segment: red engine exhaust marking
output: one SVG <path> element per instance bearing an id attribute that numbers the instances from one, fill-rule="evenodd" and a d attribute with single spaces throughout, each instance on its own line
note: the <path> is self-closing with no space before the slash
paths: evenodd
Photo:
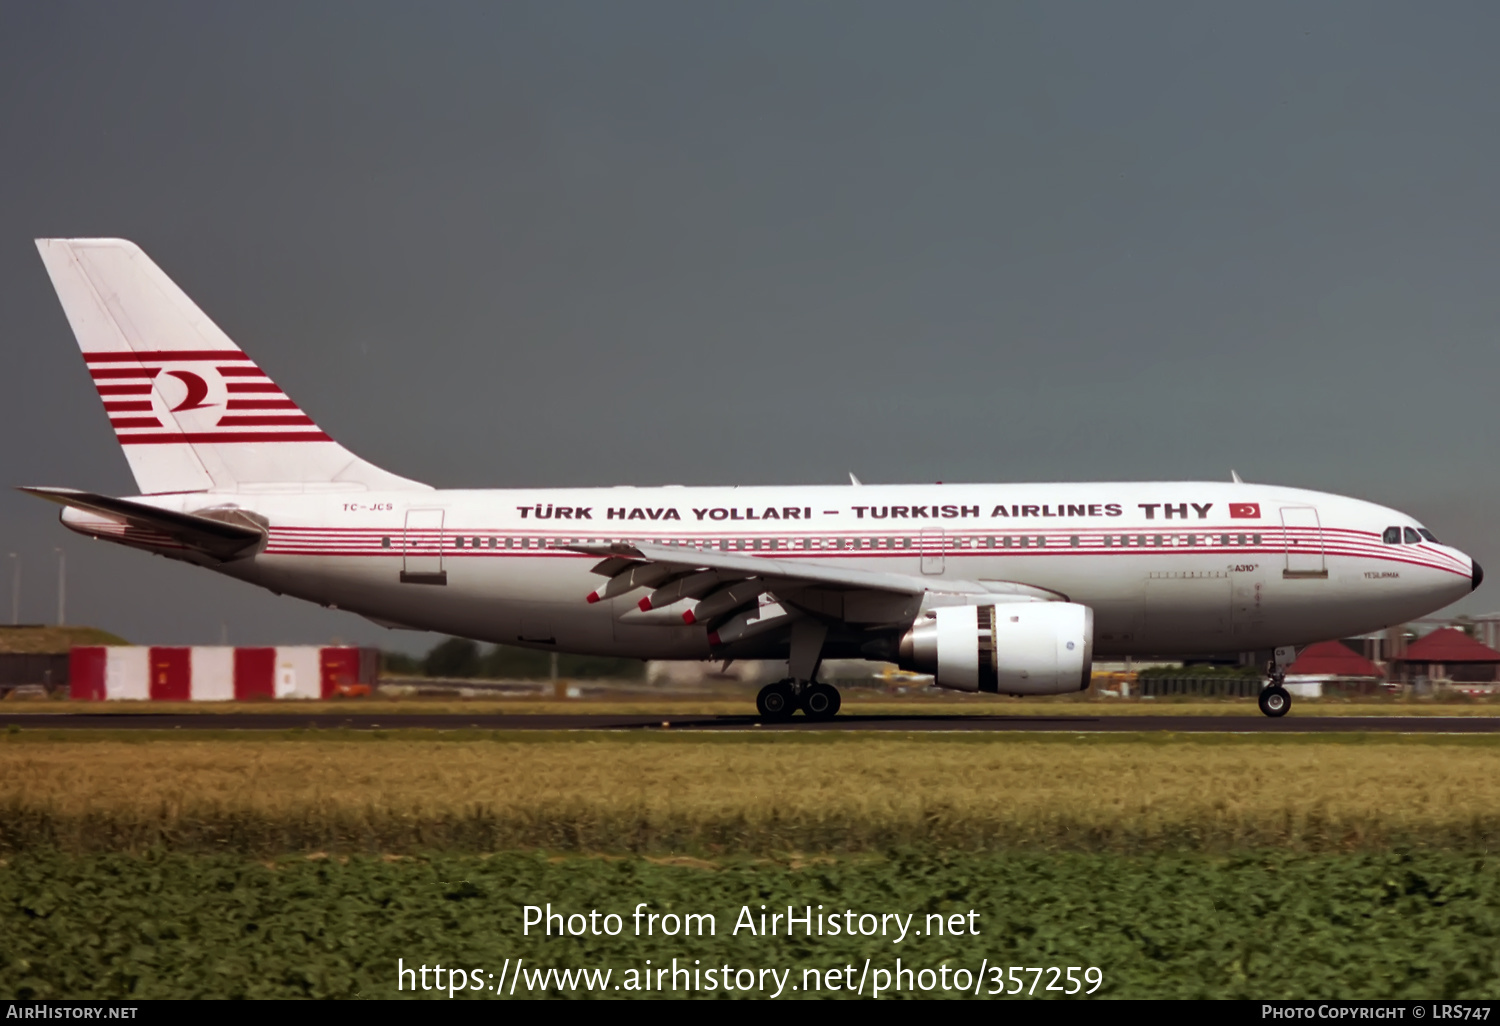
<path id="1" fill-rule="evenodd" d="M 652 607 L 649 596 L 647 597 L 643 597 L 638 603 L 638 608 L 642 611 L 650 611 Z"/>
<path id="2" fill-rule="evenodd" d="M 688 610 L 682 614 L 682 618 L 685 624 L 692 625 L 695 621 L 695 617 L 692 610 Z"/>
<path id="3" fill-rule="evenodd" d="M 719 646 L 721 643 L 719 633 L 716 631 L 709 633 L 708 639 L 711 646 Z"/>
<path id="4" fill-rule="evenodd" d="M 587 602 L 590 604 L 596 604 L 600 599 L 596 590 L 587 596 Z"/>

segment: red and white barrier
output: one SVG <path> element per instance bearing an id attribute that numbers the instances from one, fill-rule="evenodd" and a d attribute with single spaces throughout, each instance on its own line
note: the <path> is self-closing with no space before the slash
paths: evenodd
<path id="1" fill-rule="evenodd" d="M 356 685 L 374 686 L 378 668 L 378 651 L 351 647 L 182 647 L 94 646 L 72 648 L 70 655 L 70 698 L 88 700 L 218 701 L 269 699 L 324 699 L 347 693 Z"/>

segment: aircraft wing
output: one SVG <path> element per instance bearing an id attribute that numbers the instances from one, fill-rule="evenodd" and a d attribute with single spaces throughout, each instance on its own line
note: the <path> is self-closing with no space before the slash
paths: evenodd
<path id="1" fill-rule="evenodd" d="M 65 488 L 24 487 L 20 490 L 90 516 L 69 521 L 71 525 L 89 532 L 146 548 L 184 548 L 224 561 L 251 555 L 267 537 L 267 526 L 244 511 L 230 508 L 193 513 L 183 513 L 161 509 L 144 503 Z"/>
<path id="2" fill-rule="evenodd" d="M 655 589 L 639 602 L 640 613 L 627 613 L 624 618 L 644 622 L 713 624 L 757 604 L 765 606 L 767 597 L 788 610 L 853 624 L 870 625 L 910 622 L 930 592 L 953 596 L 990 595 L 1001 601 L 1067 601 L 1066 595 L 1018 582 L 941 579 L 866 569 L 830 566 L 809 560 L 766 558 L 687 546 L 635 542 L 564 547 L 570 550 L 605 557 L 593 571 L 609 579 L 588 598 L 592 602 L 646 588 Z"/>

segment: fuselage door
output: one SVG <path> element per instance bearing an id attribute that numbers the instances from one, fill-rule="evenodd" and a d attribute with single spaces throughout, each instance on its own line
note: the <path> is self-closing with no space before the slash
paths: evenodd
<path id="1" fill-rule="evenodd" d="M 403 583 L 446 585 L 446 575 L 443 565 L 443 535 L 444 513 L 443 509 L 413 509 L 407 511 L 403 536 L 403 568 L 400 578 Z"/>
<path id="2" fill-rule="evenodd" d="M 942 528 L 923 528 L 920 533 L 921 569 L 923 574 L 940 575 L 945 572 L 945 534 Z"/>
<path id="3" fill-rule="evenodd" d="M 1288 578 L 1326 578 L 1327 574 L 1322 533 L 1318 513 L 1315 507 L 1283 507 L 1281 511 L 1285 557 L 1285 567 L 1284 576 Z"/>

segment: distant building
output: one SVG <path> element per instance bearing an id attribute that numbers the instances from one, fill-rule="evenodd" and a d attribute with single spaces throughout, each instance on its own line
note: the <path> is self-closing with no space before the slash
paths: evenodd
<path id="1" fill-rule="evenodd" d="M 1430 680 L 1449 680 L 1468 683 L 1491 683 L 1497 681 L 1497 670 L 1500 666 L 1500 652 L 1451 626 L 1436 630 L 1410 643 L 1402 654 L 1391 659 L 1392 676 L 1405 681 L 1412 681 L 1418 676 L 1424 676 Z"/>
<path id="2" fill-rule="evenodd" d="M 1287 670 L 1286 685 L 1292 693 L 1308 697 L 1317 697 L 1328 691 L 1363 693 L 1374 692 L 1382 683 L 1385 673 L 1378 665 L 1341 641 L 1327 641 L 1308 646 Z"/>

